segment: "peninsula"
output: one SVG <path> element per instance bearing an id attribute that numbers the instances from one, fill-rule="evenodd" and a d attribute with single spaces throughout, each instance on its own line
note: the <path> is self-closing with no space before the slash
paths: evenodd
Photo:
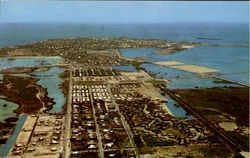
<path id="1" fill-rule="evenodd" d="M 33 66 L 15 66 L 0 70 L 2 77 L 0 81 L 0 95 L 2 100 L 10 101 L 20 105 L 15 111 L 16 119 L 10 123 L 0 123 L 0 127 L 10 127 L 0 131 L 3 146 L 7 141 L 7 136 L 11 135 L 17 123 L 18 117 L 23 113 L 29 114 L 9 151 L 8 156 L 13 157 L 25 157 L 44 156 L 53 158 L 62 157 L 66 158 L 71 157 L 107 158 L 112 157 L 161 157 L 165 156 L 172 157 L 207 157 L 213 155 L 220 157 L 238 156 L 240 152 L 246 151 L 247 145 L 235 146 L 237 142 L 247 143 L 241 139 L 247 138 L 245 134 L 237 140 L 235 135 L 243 133 L 245 125 L 249 122 L 244 111 L 240 109 L 236 115 L 228 108 L 223 108 L 225 104 L 223 99 L 218 100 L 219 107 L 210 107 L 210 101 L 217 95 L 231 96 L 245 105 L 248 88 L 227 88 L 184 90 L 179 89 L 171 90 L 165 86 L 172 83 L 165 79 L 158 79 L 139 66 L 145 62 L 144 57 L 130 58 L 123 57 L 118 49 L 147 48 L 157 48 L 161 50 L 151 54 L 165 54 L 174 53 L 200 45 L 199 43 L 183 42 L 179 43 L 154 39 L 102 38 L 72 38 L 70 39 L 52 39 L 30 44 L 0 48 L 0 58 L 7 58 L 9 63 L 14 63 L 21 59 L 32 60 Z M 213 69 L 191 65 L 176 61 L 166 61 L 150 63 L 194 73 L 201 77 L 212 77 L 210 73 L 220 71 Z M 192 115 L 192 120 L 185 117 L 176 117 L 166 105 L 169 100 L 164 96 L 167 94 Z M 238 126 L 232 135 L 224 126 L 225 122 L 235 122 Z M 115 69 L 114 66 L 134 66 L 138 71 L 131 72 Z M 64 93 L 65 102 L 59 100 L 53 93 Z M 204 105 L 200 107 L 199 98 L 203 98 Z M 53 82 L 45 88 L 44 83 Z M 212 114 L 203 116 L 203 111 Z M 242 94 L 242 98 L 237 96 L 236 92 Z M 62 107 L 58 107 L 58 102 L 62 103 Z M 236 112 L 239 107 L 233 107 Z M 240 117 L 244 112 L 244 118 Z M 227 103 L 228 107 L 233 106 Z"/>

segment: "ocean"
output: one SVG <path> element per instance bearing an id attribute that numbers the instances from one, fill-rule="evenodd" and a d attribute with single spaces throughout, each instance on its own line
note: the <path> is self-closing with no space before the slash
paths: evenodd
<path id="1" fill-rule="evenodd" d="M 117 38 L 121 37 L 134 38 L 157 39 L 161 39 L 180 42 L 182 41 L 199 42 L 206 44 L 244 45 L 249 44 L 249 27 L 248 23 L 178 23 L 156 24 L 94 24 L 72 23 L 0 23 L 0 47 L 18 45 L 40 41 L 48 39 L 68 38 L 77 37 L 102 37 Z M 147 61 L 163 61 L 174 60 L 183 62 L 186 64 L 190 64 L 208 67 L 220 70 L 219 75 L 223 77 L 248 84 L 249 82 L 249 47 L 214 47 L 200 46 L 169 55 L 164 54 L 162 55 L 151 55 L 144 59 Z M 152 49 L 139 49 L 137 50 L 120 50 L 122 54 L 128 57 L 137 57 L 155 51 Z"/>
<path id="2" fill-rule="evenodd" d="M 156 24 L 87 24 L 77 23 L 73 24 L 59 23 L 0 23 L 0 48 L 2 47 L 30 43 L 48 39 L 60 38 L 81 37 L 114 37 L 118 38 L 120 37 L 137 38 L 158 39 L 162 39 L 174 41 L 185 41 L 200 42 L 210 44 L 249 44 L 249 27 L 248 23 L 178 23 Z M 219 40 L 196 39 L 198 38 L 214 38 Z"/>

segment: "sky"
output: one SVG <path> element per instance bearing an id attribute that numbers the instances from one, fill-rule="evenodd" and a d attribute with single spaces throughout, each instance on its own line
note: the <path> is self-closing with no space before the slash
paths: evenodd
<path id="1" fill-rule="evenodd" d="M 3 0 L 0 5 L 0 22 L 4 23 L 9 22 L 22 23 L 49 22 L 85 23 L 103 23 L 101 24 L 110 23 L 157 23 L 180 22 L 231 22 L 235 23 L 242 22 L 249 22 L 249 2 L 223 1 L 219 2 L 213 1 L 207 2 L 203 1 L 199 2 L 191 1 L 186 2 L 156 1 L 44 1 L 22 0 Z"/>

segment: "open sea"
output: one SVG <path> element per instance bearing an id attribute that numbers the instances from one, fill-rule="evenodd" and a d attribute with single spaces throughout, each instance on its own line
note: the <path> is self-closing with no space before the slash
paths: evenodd
<path id="1" fill-rule="evenodd" d="M 85 24 L 47 23 L 0 23 L 0 47 L 16 45 L 35 42 L 48 39 L 57 38 L 82 37 L 115 37 L 117 38 L 122 37 L 135 38 L 162 39 L 176 41 L 189 41 L 206 43 L 211 44 L 249 44 L 249 27 L 248 23 L 179 23 L 157 24 L 129 24 L 125 25 L 113 24 Z M 215 38 L 220 40 L 200 40 L 196 38 Z"/>
<path id="2" fill-rule="evenodd" d="M 95 24 L 73 23 L 0 23 L 0 47 L 18 45 L 40 41 L 48 39 L 52 39 L 78 37 L 110 37 L 117 38 L 121 37 L 153 39 L 161 39 L 180 42 L 183 41 L 200 42 L 204 44 L 215 44 L 238 45 L 249 45 L 249 23 L 177 23 L 155 24 Z M 191 64 L 220 70 L 219 75 L 222 77 L 247 84 L 249 83 L 249 47 L 214 47 L 200 46 L 169 55 L 165 54 L 161 55 L 151 55 L 144 59 L 147 61 L 163 61 L 174 60 L 183 62 L 186 64 Z M 137 57 L 157 51 L 149 47 L 149 49 L 143 49 L 131 50 L 121 49 L 120 53 L 126 57 Z"/>

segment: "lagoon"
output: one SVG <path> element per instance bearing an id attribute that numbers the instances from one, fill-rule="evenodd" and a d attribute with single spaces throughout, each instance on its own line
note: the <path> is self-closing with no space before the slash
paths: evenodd
<path id="1" fill-rule="evenodd" d="M 172 98 L 167 95 L 164 96 L 168 99 L 168 103 L 167 101 L 166 105 L 171 112 L 175 117 L 179 117 L 186 118 L 189 120 L 194 119 L 194 117 L 190 115 L 187 115 L 187 113 L 181 106 L 177 107 L 176 104 L 177 104 Z"/>
<path id="2" fill-rule="evenodd" d="M 48 66 L 61 60 L 61 58 L 20 58 L 12 59 L 5 57 L 1 57 L 0 60 L 0 70 L 5 69 L 7 69 L 17 67 L 29 67 L 40 66 L 40 67 L 44 66 Z M 42 60 L 43 62 L 41 66 L 41 64 Z"/>
<path id="3" fill-rule="evenodd" d="M 16 115 L 13 111 L 18 108 L 19 105 L 15 103 L 7 101 L 3 99 L 0 99 L 0 123 L 6 123 L 5 120 L 6 119 L 11 117 L 15 117 Z M 6 107 L 2 105 L 7 105 Z"/>
<path id="4" fill-rule="evenodd" d="M 249 47 L 215 47 L 200 46 L 196 47 L 171 54 L 155 54 L 151 55 L 144 59 L 147 61 L 153 62 L 164 61 L 178 61 L 188 65 L 194 65 L 206 67 L 216 69 L 221 71 L 215 73 L 213 74 L 217 74 L 226 78 L 227 79 L 231 79 L 235 81 L 237 80 L 242 82 L 243 83 L 247 84 L 249 83 L 249 79 L 247 74 L 249 74 L 249 65 L 248 67 L 249 61 Z M 229 73 L 233 73 L 237 74 L 237 77 L 231 77 L 226 74 L 231 74 Z"/>
<path id="5" fill-rule="evenodd" d="M 47 71 L 37 72 L 32 74 L 38 75 L 36 78 L 40 79 L 37 83 L 48 90 L 48 97 L 53 98 L 55 103 L 50 111 L 52 113 L 62 112 L 62 107 L 64 104 L 66 100 L 63 93 L 59 86 L 61 84 L 61 80 L 58 75 L 64 71 L 59 67 L 52 67 Z M 55 63 L 60 61 L 61 60 L 60 56 L 59 58 L 18 58 L 11 60 L 8 59 L 10 58 L 0 58 L 0 69 L 4 69 L 16 67 L 28 67 L 37 66 L 41 67 L 46 66 L 50 66 Z M 28 74 L 10 74 L 14 76 L 30 77 L 30 75 Z M 2 76 L 0 73 L 0 81 Z M 42 66 L 41 64 L 42 61 Z"/>
<path id="6" fill-rule="evenodd" d="M 49 98 L 53 98 L 55 103 L 52 108 L 49 112 L 52 113 L 58 113 L 62 111 L 62 108 L 66 101 L 65 97 L 61 89 L 60 90 L 61 79 L 58 75 L 64 71 L 64 70 L 59 67 L 56 66 L 52 67 L 47 71 L 32 73 L 37 76 L 35 78 L 41 79 L 36 83 L 47 89 Z"/>

